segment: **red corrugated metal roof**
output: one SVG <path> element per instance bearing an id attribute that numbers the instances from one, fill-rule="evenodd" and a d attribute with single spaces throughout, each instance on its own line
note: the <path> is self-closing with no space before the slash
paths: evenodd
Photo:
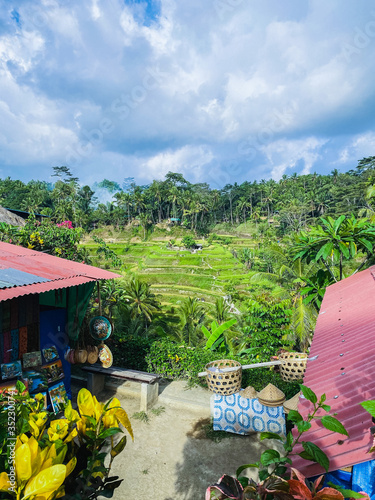
<path id="1" fill-rule="evenodd" d="M 370 460 L 375 456 L 367 453 L 372 441 L 369 429 L 372 424 L 371 416 L 359 404 L 364 401 L 375 398 L 375 266 L 345 279 L 328 287 L 320 310 L 310 351 L 310 357 L 318 355 L 318 360 L 308 361 L 303 383 L 319 396 L 325 393 L 327 397 L 326 404 L 332 407 L 331 413 L 337 413 L 336 418 L 341 421 L 349 433 L 349 437 L 328 431 L 317 421 L 313 421 L 311 429 L 303 437 L 303 441 L 311 441 L 320 447 L 327 455 L 330 460 L 330 471 Z M 301 470 L 308 478 L 323 471 L 321 467 L 296 456 L 293 460 L 293 466 Z M 300 398 L 299 411 L 305 417 L 311 407 L 307 401 Z"/>
<path id="2" fill-rule="evenodd" d="M 47 291 L 65 288 L 103 279 L 112 279 L 122 276 L 99 268 L 52 256 L 48 254 L 19 246 L 6 243 L 0 241 L 0 267 L 17 269 L 40 277 L 49 279 L 50 281 L 42 283 L 37 283 L 9 288 L 0 289 L 0 301 L 11 299 L 20 296 L 29 294 L 42 293 Z"/>

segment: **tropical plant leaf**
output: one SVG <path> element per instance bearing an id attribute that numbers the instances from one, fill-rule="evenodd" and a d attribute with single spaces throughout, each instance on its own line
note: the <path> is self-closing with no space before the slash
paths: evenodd
<path id="1" fill-rule="evenodd" d="M 270 432 L 261 432 L 260 435 L 260 439 L 261 441 L 265 439 L 274 439 L 283 441 L 283 437 L 278 434 Z"/>
<path id="2" fill-rule="evenodd" d="M 326 244 L 321 247 L 316 256 L 315 259 L 317 261 L 321 258 L 325 260 L 326 260 L 329 255 L 331 255 L 333 250 L 333 246 L 332 242 L 327 242 Z"/>
<path id="3" fill-rule="evenodd" d="M 267 466 L 273 463 L 275 463 L 279 462 L 281 457 L 279 452 L 275 450 L 269 449 L 263 452 L 260 459 L 263 466 Z"/>
<path id="4" fill-rule="evenodd" d="M 328 471 L 329 465 L 329 460 L 327 456 L 318 446 L 313 443 L 309 441 L 305 442 L 303 440 L 302 445 L 305 451 L 319 464 L 327 471 Z"/>
<path id="5" fill-rule="evenodd" d="M 301 421 L 299 421 L 296 423 L 297 427 L 299 433 L 302 433 L 308 431 L 311 427 L 311 423 L 303 420 Z"/>
<path id="6" fill-rule="evenodd" d="M 360 403 L 363 408 L 367 411 L 375 418 L 375 400 L 370 400 L 368 401 L 367 401 Z"/>
<path id="7" fill-rule="evenodd" d="M 345 498 L 358 499 L 363 498 L 361 499 L 366 498 L 366 495 L 352 490 L 343 488 L 339 485 L 337 485 L 331 482 L 328 482 L 328 485 L 333 488 L 340 492 L 343 496 Z"/>
<path id="8" fill-rule="evenodd" d="M 340 423 L 337 419 L 330 415 L 327 415 L 322 417 L 321 422 L 323 426 L 329 430 L 348 436 L 348 432 L 347 431 L 341 422 Z"/>
<path id="9" fill-rule="evenodd" d="M 303 420 L 303 418 L 301 414 L 296 410 L 290 410 L 287 417 L 291 422 L 296 423 Z"/>
<path id="10" fill-rule="evenodd" d="M 236 475 L 238 479 L 239 476 L 243 471 L 244 470 L 248 468 L 259 468 L 260 464 L 259 462 L 256 463 L 248 464 L 240 466 L 236 471 Z"/>
<path id="11" fill-rule="evenodd" d="M 238 500 L 242 500 L 243 488 L 240 482 L 236 479 L 231 476 L 227 475 L 223 475 L 217 483 L 209 487 L 206 492 L 206 498 L 207 500 L 212 498 L 211 492 L 219 495 L 213 498 L 219 500 L 229 499 Z"/>
<path id="12" fill-rule="evenodd" d="M 331 218 L 331 223 L 333 222 L 333 227 L 334 232 L 337 233 L 338 230 L 342 223 L 345 219 L 345 215 L 341 215 L 339 218 L 334 221 L 334 223 L 332 219 Z"/>
<path id="13" fill-rule="evenodd" d="M 317 403 L 317 397 L 315 393 L 309 388 L 301 384 L 300 387 L 304 397 L 309 401 L 313 403 L 313 404 Z"/>

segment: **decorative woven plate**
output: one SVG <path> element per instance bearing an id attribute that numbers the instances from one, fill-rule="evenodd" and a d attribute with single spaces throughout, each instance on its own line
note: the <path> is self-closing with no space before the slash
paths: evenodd
<path id="1" fill-rule="evenodd" d="M 89 325 L 90 331 L 91 336 L 96 340 L 102 341 L 107 339 L 111 335 L 112 331 L 112 326 L 109 320 L 101 315 L 96 317 L 92 318 Z"/>
<path id="2" fill-rule="evenodd" d="M 87 349 L 88 354 L 87 359 L 88 363 L 93 364 L 97 362 L 98 360 L 98 354 L 99 352 L 97 347 L 95 346 L 88 346 Z"/>
<path id="3" fill-rule="evenodd" d="M 104 344 L 102 344 L 99 348 L 99 358 L 104 368 L 108 368 L 112 366 L 113 362 L 113 356 L 108 346 Z"/>

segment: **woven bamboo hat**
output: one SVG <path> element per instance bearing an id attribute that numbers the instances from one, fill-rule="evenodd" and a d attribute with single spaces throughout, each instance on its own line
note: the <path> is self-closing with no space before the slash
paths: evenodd
<path id="1" fill-rule="evenodd" d="M 242 391 L 241 391 L 240 395 L 242 398 L 253 399 L 257 398 L 257 393 L 253 386 L 248 386 Z"/>
<path id="2" fill-rule="evenodd" d="M 290 399 L 284 402 L 283 406 L 285 413 L 289 413 L 290 410 L 294 410 L 298 411 L 298 405 L 299 399 L 301 392 L 298 393 Z"/>
<path id="3" fill-rule="evenodd" d="M 285 400 L 285 394 L 279 389 L 277 387 L 270 383 L 263 389 L 258 394 L 258 398 L 259 402 L 265 406 L 279 406 L 283 404 Z"/>

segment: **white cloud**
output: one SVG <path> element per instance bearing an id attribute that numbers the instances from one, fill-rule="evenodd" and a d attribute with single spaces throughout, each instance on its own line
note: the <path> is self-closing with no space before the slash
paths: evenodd
<path id="1" fill-rule="evenodd" d="M 102 14 L 99 5 L 99 0 L 92 0 L 91 13 L 93 20 L 98 20 L 101 16 Z"/>
<path id="2" fill-rule="evenodd" d="M 348 165 L 351 163 L 353 165 L 359 160 L 363 158 L 375 155 L 375 132 L 367 132 L 367 133 L 358 135 L 353 137 L 345 147 L 338 151 L 338 157 L 336 161 L 337 164 L 341 164 Z"/>
<path id="3" fill-rule="evenodd" d="M 304 166 L 298 173 L 302 175 L 309 174 L 314 166 L 321 156 L 320 151 L 322 147 L 327 141 L 323 139 L 318 139 L 311 137 L 311 138 L 296 140 L 280 140 L 272 143 L 262 148 L 262 150 L 272 167 L 271 176 L 274 180 L 279 180 L 283 175 L 287 173 L 288 169 L 293 169 L 302 161 Z"/>
<path id="4" fill-rule="evenodd" d="M 141 178 L 149 181 L 152 179 L 162 179 L 170 171 L 182 173 L 190 182 L 204 182 L 205 167 L 210 164 L 215 157 L 208 147 L 202 146 L 185 146 L 179 149 L 162 152 L 141 162 L 139 166 L 140 170 L 139 174 Z"/>
<path id="5" fill-rule="evenodd" d="M 0 111 L 0 136 L 5 164 L 29 167 L 38 155 L 46 168 L 65 161 L 67 148 L 86 141 L 87 132 L 97 128 L 103 119 L 110 119 L 114 127 L 78 166 L 84 174 L 100 181 L 103 174 L 102 162 L 108 162 L 116 175 L 116 165 L 128 165 L 130 175 L 149 180 L 175 169 L 200 180 L 208 179 L 213 163 L 222 166 L 232 161 L 244 166 L 236 175 L 244 180 L 259 175 L 260 155 L 264 155 L 264 174 L 277 177 L 303 163 L 302 172 L 308 172 L 320 165 L 321 169 L 332 170 L 332 158 L 344 165 L 365 155 L 374 154 L 372 128 L 375 61 L 372 55 L 375 36 L 348 61 L 343 55 L 345 44 L 355 44 L 356 29 L 365 29 L 371 17 L 372 3 L 368 0 L 360 0 L 354 5 L 333 0 L 326 5 L 318 0 L 281 2 L 224 2 L 225 14 L 217 8 L 218 2 L 159 0 L 160 9 L 150 17 L 146 2 L 125 2 L 121 0 L 41 1 L 23 0 L 18 7 L 20 22 L 12 20 L 10 7 L 0 5 L 0 19 L 5 27 L 0 37 L 0 84 L 2 89 Z M 112 105 L 117 99 L 125 99 L 129 111 L 125 119 L 113 111 Z M 245 142 L 255 149 L 258 155 L 252 160 L 242 154 L 240 145 Z M 163 76 L 151 86 L 146 84 L 150 69 Z M 360 109 L 364 120 L 356 119 Z M 343 133 L 348 143 L 343 145 Z"/>

